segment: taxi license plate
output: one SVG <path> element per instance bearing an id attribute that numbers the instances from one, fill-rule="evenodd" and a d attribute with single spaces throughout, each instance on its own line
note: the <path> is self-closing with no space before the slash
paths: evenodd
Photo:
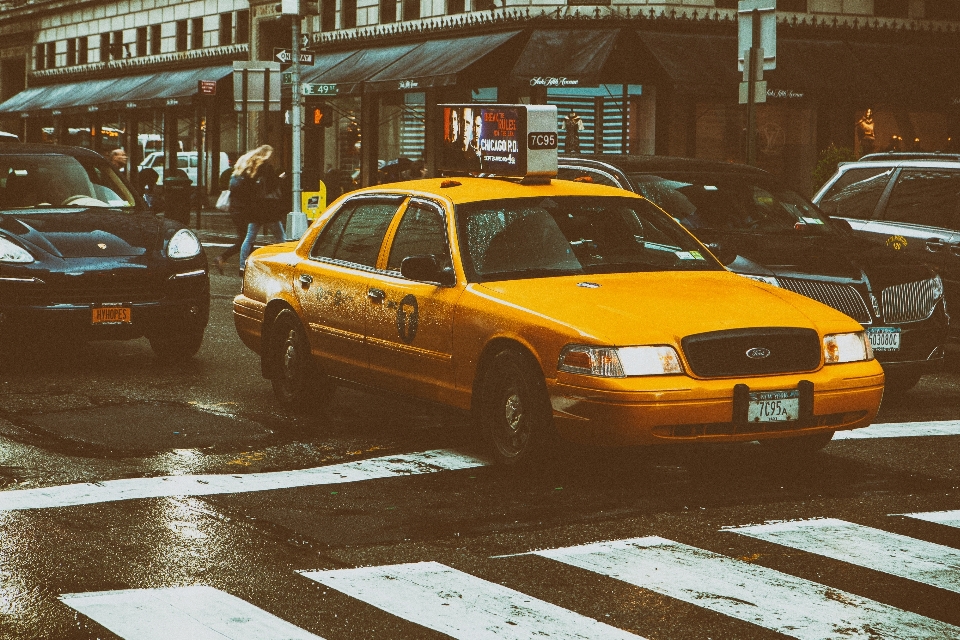
<path id="1" fill-rule="evenodd" d="M 898 351 L 900 348 L 900 339 L 901 335 L 899 327 L 872 327 L 867 329 L 867 333 L 872 347 L 874 351 Z"/>
<path id="2" fill-rule="evenodd" d="M 101 324 L 131 324 L 131 308 L 122 306 L 99 306 L 92 309 L 92 324 L 96 325 Z"/>
<path id="3" fill-rule="evenodd" d="M 766 422 L 797 421 L 799 417 L 799 389 L 794 390 L 759 392 L 753 392 L 749 393 L 748 412 L 748 422 Z"/>

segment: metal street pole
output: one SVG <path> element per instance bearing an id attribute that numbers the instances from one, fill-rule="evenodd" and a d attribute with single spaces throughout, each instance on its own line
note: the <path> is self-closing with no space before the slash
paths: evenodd
<path id="1" fill-rule="evenodd" d="M 297 2 L 297 13 L 293 15 L 292 44 L 291 50 L 292 60 L 291 72 L 292 78 L 292 105 L 291 109 L 292 139 L 292 193 L 293 197 L 292 210 L 287 216 L 286 235 L 288 240 L 299 239 L 307 229 L 307 218 L 302 209 L 301 182 L 302 159 L 303 121 L 303 98 L 301 84 L 300 42 L 300 22 L 302 13 Z"/>
<path id="2" fill-rule="evenodd" d="M 759 76 L 758 70 L 762 69 L 763 61 L 758 54 L 761 34 L 760 12 L 756 8 L 751 12 L 752 30 L 752 39 L 748 57 L 745 62 L 748 66 L 748 100 L 747 117 L 746 164 L 756 167 L 756 97 L 757 83 Z"/>

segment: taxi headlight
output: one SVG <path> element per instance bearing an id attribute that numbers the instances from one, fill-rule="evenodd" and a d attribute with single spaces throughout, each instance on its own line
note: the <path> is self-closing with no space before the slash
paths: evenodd
<path id="1" fill-rule="evenodd" d="M 856 332 L 854 333 L 829 334 L 824 337 L 823 341 L 824 363 L 831 364 L 864 361 L 873 359 L 873 351 L 868 338 L 865 332 Z"/>
<path id="2" fill-rule="evenodd" d="M 201 246 L 200 242 L 193 232 L 187 229 L 181 229 L 175 233 L 168 243 L 167 254 L 170 258 L 178 259 L 194 257 L 199 254 L 201 250 Z"/>
<path id="3" fill-rule="evenodd" d="M 615 348 L 611 347 L 596 347 L 581 345 L 569 345 L 561 351 L 557 370 L 573 373 L 603 377 L 618 377 L 679 374 L 683 372 L 677 352 L 670 346 L 639 346 Z"/>
<path id="4" fill-rule="evenodd" d="M 0 262 L 17 263 L 21 264 L 34 262 L 33 256 L 25 249 L 19 245 L 12 242 L 0 236 Z"/>

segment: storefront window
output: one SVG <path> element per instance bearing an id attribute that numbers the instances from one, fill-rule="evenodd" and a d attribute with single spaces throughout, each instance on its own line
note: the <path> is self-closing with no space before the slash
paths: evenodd
<path id="1" fill-rule="evenodd" d="M 631 103 L 640 98 L 643 93 L 641 85 L 608 84 L 595 87 L 559 87 L 547 89 L 547 104 L 556 105 L 558 109 L 561 153 L 628 153 L 636 146 L 630 142 L 636 139 L 639 131 L 637 126 L 631 127 Z"/>

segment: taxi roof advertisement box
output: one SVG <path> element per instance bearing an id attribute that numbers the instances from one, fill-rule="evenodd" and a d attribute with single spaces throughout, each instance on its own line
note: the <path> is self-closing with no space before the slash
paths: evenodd
<path id="1" fill-rule="evenodd" d="M 441 171 L 449 173 L 479 173 L 515 177 L 548 178 L 557 175 L 557 107 L 550 105 L 442 104 L 443 141 L 441 159 Z"/>

